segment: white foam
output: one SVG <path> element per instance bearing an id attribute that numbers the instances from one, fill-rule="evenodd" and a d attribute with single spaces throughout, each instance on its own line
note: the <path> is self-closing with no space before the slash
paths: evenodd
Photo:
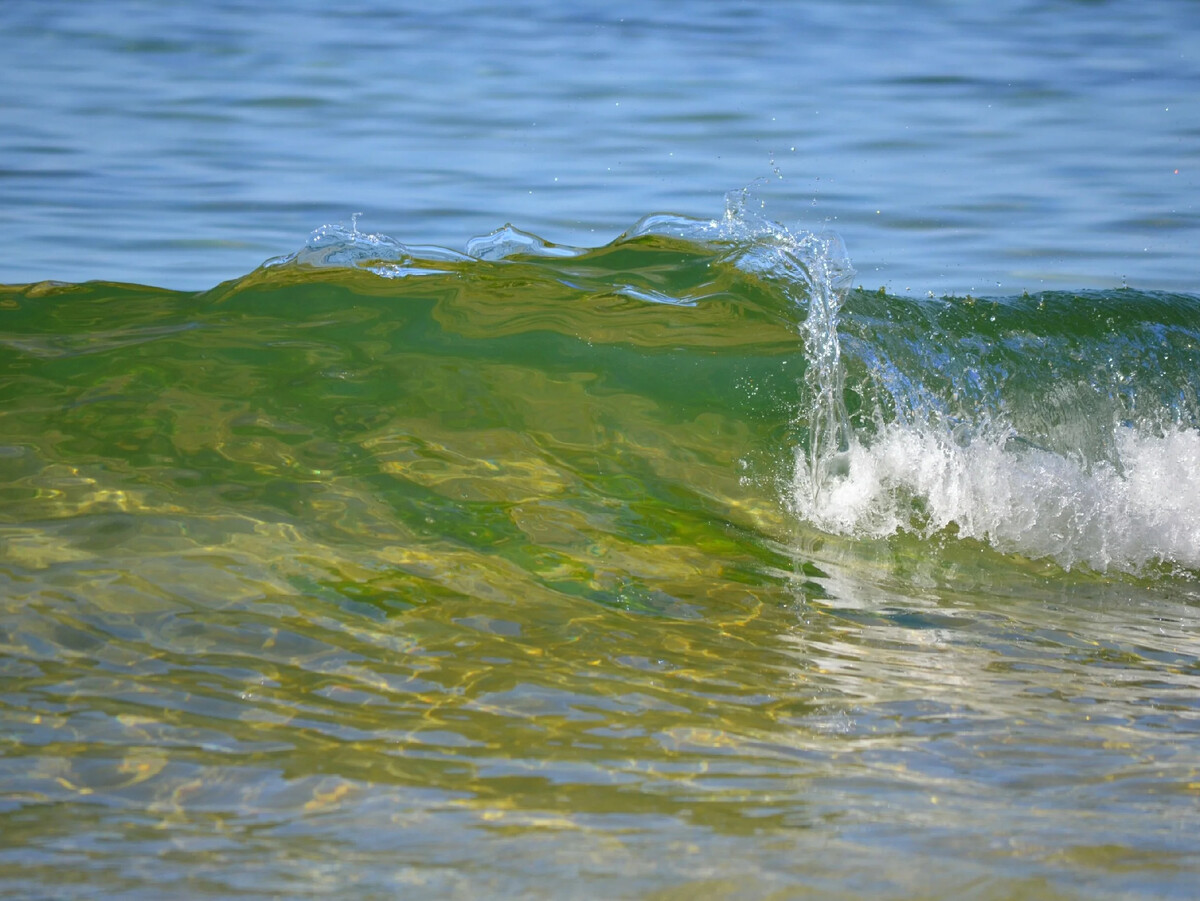
<path id="1" fill-rule="evenodd" d="M 1049 451 L 1008 441 L 1007 437 L 977 440 L 964 447 L 937 430 L 891 424 L 866 443 L 856 437 L 838 464 L 840 472 L 815 485 L 805 451 L 797 452 L 792 504 L 799 515 L 825 531 L 861 537 L 885 537 L 903 530 L 929 536 L 953 526 L 959 536 L 984 540 L 1001 552 L 1051 559 L 1068 569 L 1082 564 L 1101 572 L 1113 569 L 1134 572 L 1159 562 L 1200 570 L 1200 432 L 1183 428 L 1156 437 L 1121 427 L 1115 435 L 1120 465 L 1103 463 L 1091 466 Z"/>

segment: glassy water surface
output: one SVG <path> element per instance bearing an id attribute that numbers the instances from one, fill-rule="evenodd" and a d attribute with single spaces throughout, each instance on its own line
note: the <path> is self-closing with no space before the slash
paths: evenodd
<path id="1" fill-rule="evenodd" d="M 8 240 L 0 296 L 0 893 L 14 897 L 484 897 L 1193 898 L 1200 866 L 1200 400 L 1200 295 L 1194 269 L 1198 14 L 1190 4 L 715 4 L 334 7 L 55 2 L 0 7 L 6 103 L 0 110 L 0 218 Z"/>

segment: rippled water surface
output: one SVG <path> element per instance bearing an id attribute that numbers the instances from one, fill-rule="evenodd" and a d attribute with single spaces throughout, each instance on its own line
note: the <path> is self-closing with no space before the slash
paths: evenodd
<path id="1" fill-rule="evenodd" d="M 1194 898 L 1200 865 L 1200 282 L 1195 278 L 1198 12 L 1192 4 L 667 4 L 266 8 L 231 1 L 204 7 L 62 2 L 0 6 L 0 220 L 9 247 L 0 266 L 0 896 L 21 897 Z"/>
<path id="2" fill-rule="evenodd" d="M 649 211 L 713 216 L 724 193 L 780 167 L 770 205 L 775 219 L 833 224 L 847 241 L 866 287 L 897 291 L 1014 292 L 1061 287 L 1195 289 L 1200 157 L 1200 10 L 1191 2 L 795 3 L 443 3 L 439 5 L 211 2 L 205 5 L 50 0 L 1 8 L 0 223 L 7 247 L 0 282 L 97 278 L 200 289 L 247 272 L 267 257 L 289 251 L 314 227 L 363 211 L 371 228 L 406 240 L 456 247 L 507 222 L 560 243 L 603 245 Z"/>

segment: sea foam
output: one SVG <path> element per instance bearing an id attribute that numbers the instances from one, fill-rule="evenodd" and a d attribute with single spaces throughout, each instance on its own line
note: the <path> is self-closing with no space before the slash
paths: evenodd
<path id="1" fill-rule="evenodd" d="M 935 429 L 892 424 L 868 439 L 855 436 L 837 464 L 838 473 L 814 479 L 806 450 L 798 451 L 791 501 L 798 516 L 826 531 L 859 537 L 884 537 L 905 531 L 928 537 L 945 532 L 986 542 L 1001 552 L 1055 560 L 1060 566 L 1136 572 L 1159 563 L 1200 570 L 1200 483 L 1194 475 L 1200 468 L 1200 432 L 1186 428 L 1151 436 L 1123 426 L 1115 432 L 1118 464 L 1103 462 L 1092 465 L 1003 436 L 977 439 L 965 446 Z"/>

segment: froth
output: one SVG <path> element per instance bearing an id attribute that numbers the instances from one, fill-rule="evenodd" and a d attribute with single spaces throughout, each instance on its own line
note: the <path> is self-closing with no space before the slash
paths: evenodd
<path id="1" fill-rule="evenodd" d="M 855 436 L 830 475 L 828 467 L 815 479 L 804 450 L 797 453 L 792 499 L 797 514 L 825 531 L 862 537 L 884 537 L 904 530 L 928 536 L 953 528 L 959 536 L 983 540 L 1002 552 L 1052 559 L 1062 566 L 1135 572 L 1157 562 L 1200 570 L 1200 432 L 1184 428 L 1159 435 L 1142 434 L 1131 428 L 1119 428 L 1115 436 L 1119 462 L 1093 465 L 1000 436 L 960 445 L 951 435 L 932 429 L 890 424 L 869 440 Z"/>

